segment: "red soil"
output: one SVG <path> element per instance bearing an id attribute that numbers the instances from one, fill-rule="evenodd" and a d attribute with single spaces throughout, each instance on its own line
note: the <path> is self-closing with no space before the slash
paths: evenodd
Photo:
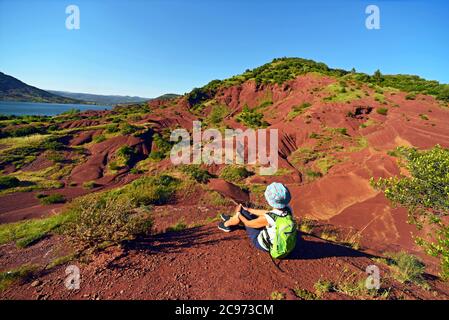
<path id="1" fill-rule="evenodd" d="M 232 184 L 221 179 L 210 179 L 208 186 L 211 189 L 218 192 L 222 195 L 233 200 L 238 203 L 247 203 L 249 200 L 249 195 L 241 189 L 238 187 Z"/>
<path id="2" fill-rule="evenodd" d="M 267 254 L 256 250 L 250 244 L 243 230 L 227 234 L 218 230 L 215 225 L 193 228 L 179 232 L 171 232 L 157 235 L 131 243 L 123 249 L 113 247 L 96 256 L 88 264 L 75 262 L 80 269 L 81 279 L 80 290 L 67 290 L 64 285 L 66 264 L 41 273 L 37 285 L 32 284 L 36 278 L 31 278 L 13 286 L 0 293 L 1 299 L 249 299 L 268 299 L 273 291 L 283 292 L 287 299 L 297 299 L 292 290 L 299 287 L 314 292 L 314 284 L 320 279 L 329 279 L 337 283 L 353 274 L 362 279 L 366 278 L 365 268 L 373 263 L 369 255 L 307 235 L 298 241 L 297 250 L 289 259 L 283 260 L 280 264 L 281 271 L 276 268 Z M 434 288 L 432 293 L 412 284 L 405 285 L 388 278 L 383 279 L 382 286 L 394 288 L 390 291 L 390 297 L 410 299 L 448 299 L 447 287 L 432 276 L 427 274 L 426 279 Z M 349 299 L 346 295 L 334 292 L 324 294 L 323 299 Z M 382 274 L 388 272 L 383 266 L 379 265 Z"/>
<path id="3" fill-rule="evenodd" d="M 291 204 L 296 216 L 315 219 L 341 229 L 350 229 L 361 234 L 361 247 L 376 255 L 386 250 L 398 251 L 403 249 L 417 254 L 426 260 L 428 271 L 435 274 L 437 270 L 435 261 L 424 256 L 419 248 L 415 246 L 411 233 L 417 230 L 406 222 L 407 214 L 404 209 L 392 207 L 385 197 L 370 186 L 369 179 L 399 175 L 401 171 L 396 159 L 386 153 L 400 145 L 413 145 L 420 148 L 429 148 L 437 144 L 449 148 L 449 110 L 430 96 L 418 95 L 415 100 L 407 100 L 403 92 L 383 93 L 387 104 L 374 100 L 374 90 L 365 86 L 361 89 L 371 94 L 348 102 L 327 102 L 322 100 L 330 94 L 325 89 L 334 79 L 311 74 L 299 77 L 282 85 L 268 85 L 259 87 L 252 81 L 218 91 L 215 100 L 228 106 L 231 113 L 223 122 L 232 128 L 244 128 L 232 118 L 246 105 L 255 107 L 270 99 L 274 103 L 261 109 L 271 128 L 279 130 L 279 166 L 287 172 L 276 176 L 252 176 L 246 180 L 248 184 L 267 184 L 277 180 L 288 185 L 293 196 Z M 177 233 L 158 234 L 130 245 L 123 250 L 113 249 L 93 258 L 91 263 L 81 265 L 83 281 L 82 289 L 75 293 L 63 288 L 64 266 L 58 267 L 39 276 L 43 284 L 30 288 L 30 282 L 18 284 L 0 294 L 2 298 L 37 298 L 120 299 L 141 298 L 236 299 L 243 298 L 266 299 L 275 290 L 284 291 L 289 298 L 293 298 L 292 289 L 299 287 L 313 291 L 313 284 L 321 277 L 336 280 L 344 268 L 363 273 L 366 266 L 373 263 L 365 254 L 309 236 L 305 237 L 293 258 L 282 262 L 283 273 L 276 270 L 267 256 L 251 248 L 242 230 L 226 235 L 209 222 L 220 210 L 209 205 L 194 205 L 201 195 L 196 193 L 194 197 L 154 209 L 156 234 L 183 220 L 188 226 L 187 230 Z M 142 160 L 150 153 L 152 146 L 150 135 L 146 137 L 118 136 L 88 147 L 87 160 L 73 169 L 67 182 L 75 182 L 79 185 L 75 189 L 67 183 L 63 189 L 50 191 L 64 194 L 69 199 L 94 191 L 107 189 L 122 185 L 138 177 L 126 168 L 114 174 L 109 173 L 108 164 L 113 161 L 117 150 L 124 145 L 134 147 Z M 311 133 L 323 133 L 328 128 L 346 128 L 346 140 L 339 142 L 344 151 L 325 150 L 339 160 L 324 176 L 311 181 L 304 178 L 304 170 L 295 166 L 295 151 L 303 147 L 318 147 L 319 140 L 310 138 Z M 195 117 L 188 109 L 189 105 L 184 97 L 171 102 L 151 101 L 149 105 L 153 111 L 135 123 L 142 125 L 151 125 L 156 132 L 178 126 L 191 130 Z M 0 197 L 0 223 L 9 222 L 51 214 L 62 205 L 41 207 L 32 192 L 14 194 Z M 428 280 L 437 296 L 416 286 L 393 283 L 393 296 L 414 299 L 447 298 L 448 287 L 429 275 Z M 249 194 L 220 179 L 212 179 L 206 187 L 239 202 L 248 202 Z M 99 120 L 84 119 L 64 122 L 60 128 L 75 128 L 105 123 L 101 116 L 111 115 L 113 110 L 90 114 L 100 116 Z M 82 145 L 92 140 L 97 131 L 75 132 L 69 146 Z M 9 267 L 19 260 L 10 257 L 18 252 L 0 247 L 0 261 Z M 293 119 L 287 119 L 294 106 L 298 106 L 305 102 L 312 103 L 303 113 Z M 37 170 L 47 165 L 39 156 L 37 160 L 26 167 L 27 170 Z M 151 172 L 171 167 L 169 159 L 153 165 Z M 93 190 L 86 190 L 81 187 L 85 181 L 95 181 L 101 186 Z M 367 140 L 367 146 L 353 149 L 356 139 Z M 345 295 L 330 292 L 324 298 L 345 299 Z M 378 114 L 375 109 L 388 107 L 387 115 Z M 212 166 L 209 171 L 217 174 L 222 166 Z M 6 167 L 5 174 L 15 169 Z M 426 114 L 430 120 L 423 119 L 422 114 Z M 252 272 L 255 265 L 260 272 Z M 192 228 L 198 223 L 205 226 Z M 205 108 L 205 117 L 210 109 Z"/>

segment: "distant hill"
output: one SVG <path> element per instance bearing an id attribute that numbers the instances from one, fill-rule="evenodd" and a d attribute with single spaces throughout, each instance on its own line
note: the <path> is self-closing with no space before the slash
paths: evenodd
<path id="1" fill-rule="evenodd" d="M 60 96 L 35 87 L 29 85 L 13 77 L 0 72 L 0 100 L 7 101 L 41 102 L 48 103 L 72 103 L 76 104 L 83 103 L 85 102 L 77 99 L 65 97 Z"/>
<path id="2" fill-rule="evenodd" d="M 102 95 L 85 93 L 78 93 L 62 91 L 49 90 L 47 91 L 63 97 L 82 100 L 101 105 L 112 105 L 126 103 L 136 103 L 151 100 L 150 98 L 147 98 L 135 96 L 106 95 Z"/>
<path id="3" fill-rule="evenodd" d="M 170 94 L 165 94 L 158 97 L 154 98 L 154 100 L 168 100 L 176 98 L 182 96 L 178 94 L 168 93 Z M 153 100 L 152 98 L 151 100 Z"/>

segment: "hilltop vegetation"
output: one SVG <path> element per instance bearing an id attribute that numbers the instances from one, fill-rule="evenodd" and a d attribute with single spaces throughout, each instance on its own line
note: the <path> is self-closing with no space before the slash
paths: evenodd
<path id="1" fill-rule="evenodd" d="M 338 78 L 352 79 L 360 83 L 364 83 L 375 84 L 381 87 L 386 87 L 398 89 L 406 92 L 427 94 L 432 95 L 441 100 L 445 101 L 449 101 L 449 84 L 441 84 L 437 81 L 427 80 L 415 75 L 405 75 L 401 74 L 393 75 L 382 75 L 379 70 L 372 75 L 339 69 L 334 69 L 329 67 L 325 64 L 311 60 L 299 58 L 277 58 L 257 68 L 247 70 L 242 74 L 223 80 L 213 80 L 206 85 L 200 88 L 194 88 L 187 96 L 188 102 L 193 106 L 212 98 L 217 93 L 219 89 L 241 84 L 246 81 L 251 80 L 255 81 L 258 86 L 270 84 L 282 85 L 287 81 L 296 78 L 297 76 L 313 72 Z"/>

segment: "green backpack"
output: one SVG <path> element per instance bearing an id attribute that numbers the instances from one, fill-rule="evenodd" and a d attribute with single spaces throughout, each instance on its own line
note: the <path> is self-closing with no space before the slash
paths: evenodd
<path id="1" fill-rule="evenodd" d="M 284 258 L 290 254 L 294 249 L 296 245 L 297 237 L 297 225 L 293 216 L 290 212 L 284 216 L 280 216 L 273 213 L 269 213 L 270 217 L 272 217 L 276 224 L 275 229 L 275 235 L 269 248 L 271 257 L 275 259 L 279 259 Z"/>

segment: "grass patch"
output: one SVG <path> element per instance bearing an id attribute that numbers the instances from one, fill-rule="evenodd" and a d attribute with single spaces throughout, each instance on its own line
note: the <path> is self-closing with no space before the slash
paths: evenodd
<path id="1" fill-rule="evenodd" d="M 294 291 L 294 292 L 297 297 L 302 299 L 305 300 L 315 300 L 319 297 L 315 294 L 307 290 L 299 288 L 296 288 L 292 290 Z"/>
<path id="2" fill-rule="evenodd" d="M 179 232 L 185 230 L 187 228 L 187 224 L 185 222 L 183 218 L 182 218 L 175 224 L 171 226 L 166 229 L 166 232 Z"/>
<path id="3" fill-rule="evenodd" d="M 366 128 L 371 126 L 377 124 L 376 121 L 372 120 L 373 119 L 368 119 L 368 120 L 361 124 L 360 127 L 361 128 Z"/>
<path id="4" fill-rule="evenodd" d="M 52 260 L 46 267 L 46 269 L 51 269 L 58 266 L 65 264 L 71 261 L 75 258 L 75 255 L 73 254 L 69 254 L 69 255 L 58 257 Z"/>
<path id="5" fill-rule="evenodd" d="M 232 165 L 227 165 L 221 170 L 220 175 L 221 178 L 229 182 L 232 182 L 237 183 L 250 176 L 253 175 L 253 172 L 247 170 L 244 166 Z"/>
<path id="6" fill-rule="evenodd" d="M 232 205 L 233 203 L 232 201 L 224 197 L 219 193 L 215 191 L 207 191 L 201 199 L 201 203 L 206 204 L 204 205 L 209 205 L 222 207 Z"/>
<path id="7" fill-rule="evenodd" d="M 285 294 L 281 292 L 277 291 L 275 291 L 270 294 L 270 299 L 273 300 L 285 300 Z"/>
<path id="8" fill-rule="evenodd" d="M 335 231 L 331 230 L 323 230 L 320 236 L 320 238 L 324 239 L 325 240 L 333 242 L 337 242 L 338 236 L 338 235 Z"/>
<path id="9" fill-rule="evenodd" d="M 89 190 L 96 188 L 98 186 L 95 181 L 87 181 L 83 183 L 83 188 Z"/>
<path id="10" fill-rule="evenodd" d="M 225 105 L 214 105 L 207 119 L 207 123 L 213 125 L 217 125 L 221 124 L 224 118 L 229 114 L 229 110 L 227 106 Z"/>
<path id="11" fill-rule="evenodd" d="M 313 181 L 323 176 L 323 174 L 321 172 L 315 171 L 311 169 L 306 169 L 305 172 L 307 180 L 308 181 Z"/>
<path id="12" fill-rule="evenodd" d="M 32 276 L 37 269 L 37 266 L 33 265 L 25 265 L 18 268 L 0 273 L 0 291 L 1 291 L 5 290 L 8 286 L 15 282 L 20 281 L 22 281 Z"/>
<path id="13" fill-rule="evenodd" d="M 263 118 L 263 113 L 261 113 L 253 109 L 250 109 L 246 104 L 243 108 L 242 112 L 237 115 L 236 120 L 237 122 L 241 123 L 250 128 L 264 128 L 268 126 L 269 125 Z"/>
<path id="14" fill-rule="evenodd" d="M 423 276 L 425 269 L 425 265 L 415 256 L 407 253 L 403 251 L 396 253 L 387 253 L 386 255 L 387 257 L 386 262 L 389 267 L 393 270 L 393 275 L 395 279 L 402 283 L 413 283 L 421 285 L 425 282 Z"/>
<path id="15" fill-rule="evenodd" d="M 406 95 L 405 98 L 407 100 L 415 100 L 416 98 L 416 94 L 412 93 L 410 93 Z"/>
<path id="16" fill-rule="evenodd" d="M 376 111 L 378 114 L 386 116 L 388 113 L 388 108 L 380 107 L 381 108 L 377 108 Z"/>
<path id="17" fill-rule="evenodd" d="M 315 224 L 314 220 L 313 220 L 306 218 L 302 218 L 299 224 L 299 229 L 301 232 L 310 234 L 314 230 Z"/>
<path id="18" fill-rule="evenodd" d="M 347 102 L 357 100 L 361 97 L 363 93 L 364 92 L 359 89 L 355 88 L 349 88 L 341 83 L 333 83 L 335 84 L 331 84 L 326 87 L 326 91 L 331 95 L 323 99 L 324 101 L 331 102 Z"/>
<path id="19" fill-rule="evenodd" d="M 330 169 L 341 161 L 331 155 L 329 155 L 316 161 L 316 165 L 319 169 L 323 175 L 327 174 Z"/>
<path id="20" fill-rule="evenodd" d="M 320 279 L 314 284 L 315 292 L 316 296 L 321 297 L 325 293 L 331 292 L 333 288 L 333 286 L 332 282 L 325 280 Z"/>
<path id="21" fill-rule="evenodd" d="M 162 174 L 151 177 L 143 177 L 134 181 L 122 188 L 117 190 L 111 191 L 111 195 L 122 195 L 132 200 L 133 206 L 135 207 L 153 205 L 160 205 L 168 203 L 174 199 L 178 188 L 180 185 L 180 180 L 169 175 Z"/>
<path id="22" fill-rule="evenodd" d="M 56 194 L 44 195 L 39 197 L 39 200 L 41 204 L 46 205 L 56 204 L 65 203 L 66 201 L 65 197 L 61 194 L 55 193 Z"/>
<path id="23" fill-rule="evenodd" d="M 355 152 L 360 151 L 368 147 L 369 147 L 369 143 L 366 137 L 362 136 L 360 136 L 355 138 L 355 145 L 349 147 L 349 151 L 351 152 Z"/>
<path id="24" fill-rule="evenodd" d="M 209 179 L 213 177 L 213 175 L 209 173 L 206 169 L 202 169 L 199 165 L 182 165 L 184 166 L 180 166 L 180 170 L 187 175 L 197 182 L 202 183 L 206 183 L 210 180 Z"/>
<path id="25" fill-rule="evenodd" d="M 56 231 L 70 219 L 70 216 L 66 214 L 60 214 L 41 219 L 32 219 L 13 223 L 0 225 L 0 244 L 15 242 L 18 247 L 25 247 L 43 238 L 52 232 Z"/>
<path id="26" fill-rule="evenodd" d="M 287 116 L 287 120 L 290 121 L 297 117 L 299 115 L 303 114 L 307 109 L 311 107 L 311 103 L 307 102 L 305 102 L 300 105 L 296 106 L 294 106 Z"/>

